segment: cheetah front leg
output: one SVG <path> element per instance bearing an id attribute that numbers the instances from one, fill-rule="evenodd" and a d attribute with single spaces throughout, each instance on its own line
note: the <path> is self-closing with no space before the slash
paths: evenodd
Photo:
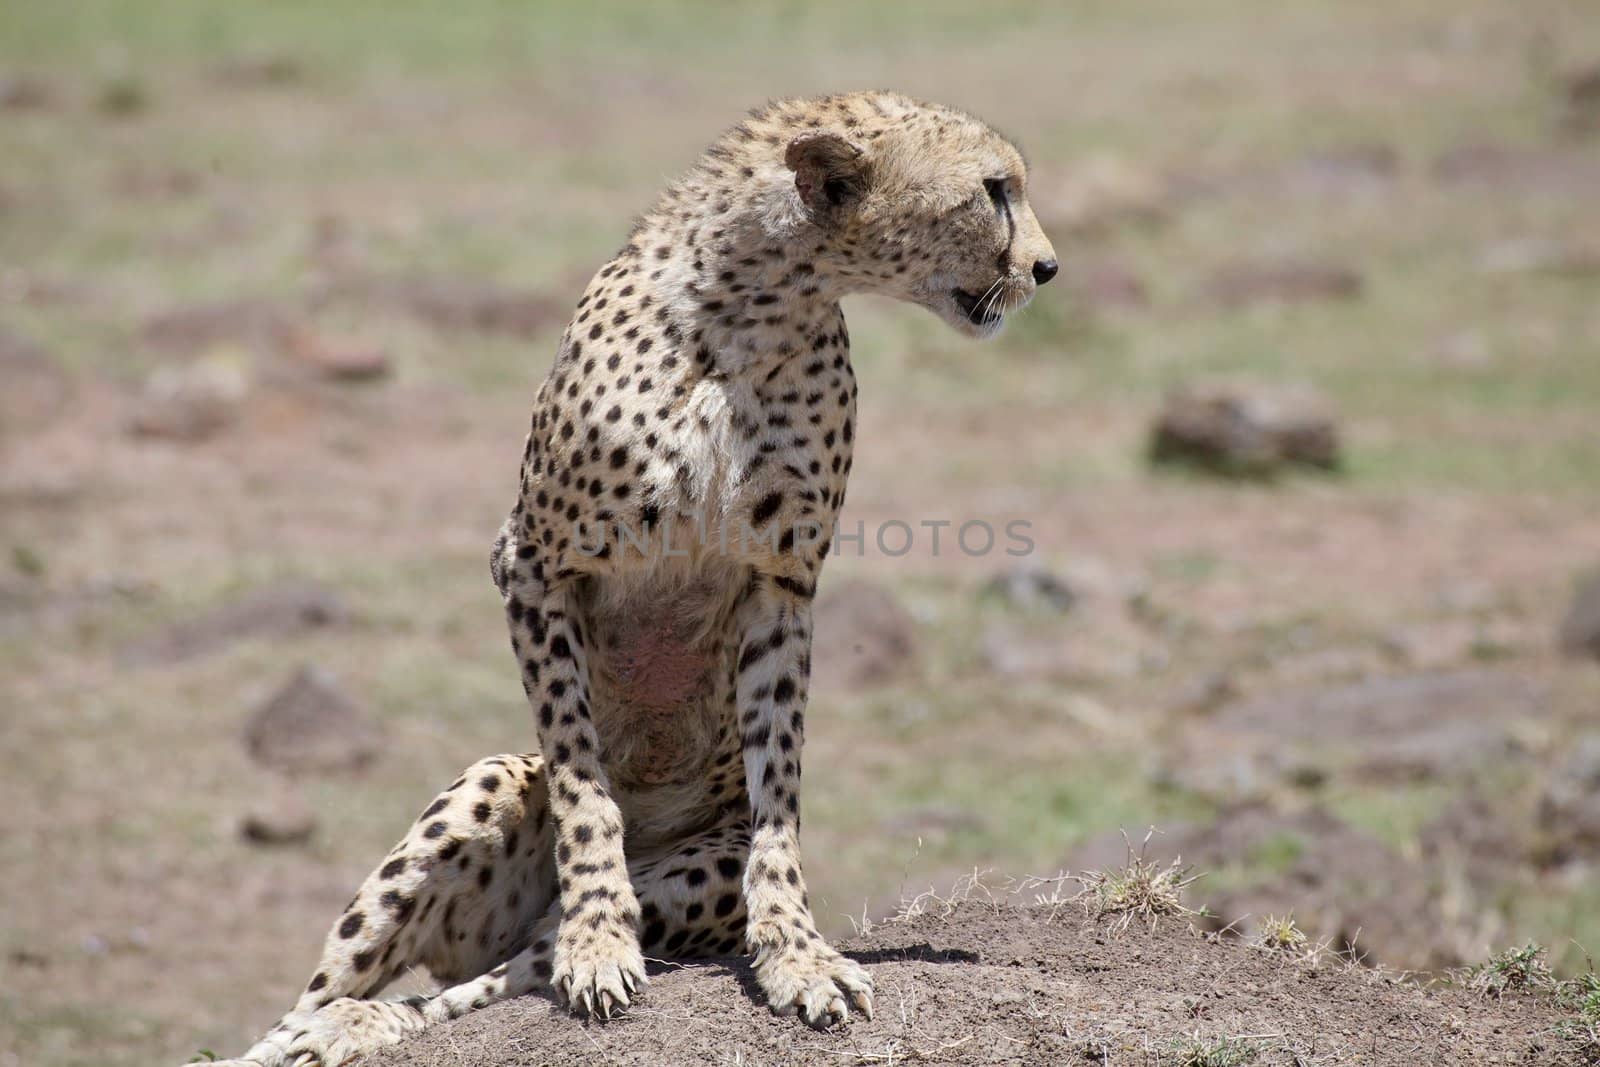
<path id="1" fill-rule="evenodd" d="M 747 605 L 742 624 L 736 688 L 745 766 L 753 818 L 750 852 L 744 882 L 747 913 L 746 941 L 755 955 L 755 974 L 775 1013 L 798 1013 L 811 1026 L 828 1027 L 848 1016 L 847 1000 L 870 1019 L 872 1014 L 872 983 L 864 969 L 829 946 L 818 934 L 805 890 L 799 846 L 799 798 L 804 711 L 810 665 L 811 609 L 809 593 L 795 589 L 795 582 L 769 579 L 765 589 Z"/>
<path id="2" fill-rule="evenodd" d="M 597 733 L 592 722 L 582 628 L 564 588 L 549 589 L 532 576 L 529 561 L 518 558 L 511 565 L 506 601 L 512 644 L 522 668 L 524 689 L 533 705 L 549 790 L 550 810 L 556 829 L 556 860 L 561 916 L 554 949 L 552 983 L 556 991 L 575 1013 L 605 1017 L 626 1006 L 647 980 L 638 935 L 640 910 L 628 876 L 623 847 L 623 819 L 600 761 Z"/>

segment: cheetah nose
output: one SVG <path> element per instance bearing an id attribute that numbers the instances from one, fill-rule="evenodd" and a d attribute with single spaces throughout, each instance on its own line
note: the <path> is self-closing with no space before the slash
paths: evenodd
<path id="1" fill-rule="evenodd" d="M 1041 285 L 1048 283 L 1058 273 L 1059 265 L 1055 258 L 1037 260 L 1032 267 L 1032 274 L 1036 284 Z"/>

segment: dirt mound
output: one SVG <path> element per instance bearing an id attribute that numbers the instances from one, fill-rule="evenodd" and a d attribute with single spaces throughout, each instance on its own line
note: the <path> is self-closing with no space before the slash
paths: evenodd
<path id="1" fill-rule="evenodd" d="M 884 587 L 869 582 L 853 581 L 829 588 L 816 600 L 811 685 L 816 692 L 842 692 L 886 684 L 903 678 L 914 666 L 916 651 L 916 622 L 895 595 Z"/>
<path id="2" fill-rule="evenodd" d="M 1316 966 L 1237 943 L 1215 943 L 1171 920 L 1152 932 L 1136 924 L 1121 934 L 1086 920 L 1075 904 L 1013 908 L 971 902 L 888 923 L 841 946 L 874 970 L 878 1015 L 823 1034 L 769 1013 L 743 960 L 657 965 L 644 1000 L 627 1015 L 605 1024 L 582 1025 L 546 999 L 527 997 L 477 1012 L 363 1061 L 366 1067 L 412 1067 L 595 1064 L 853 1064 L 907 1062 L 984 1064 L 1225 1062 L 1197 1055 L 1229 1039 L 1255 1056 L 1225 1061 L 1263 1064 L 1328 1063 L 1386 1065 L 1568 1062 L 1552 1032 L 1560 1020 L 1554 1008 L 1518 995 L 1495 1001 L 1457 988 L 1424 990 L 1328 959 Z"/>
<path id="3" fill-rule="evenodd" d="M 290 774 L 357 771 L 366 767 L 379 755 L 382 735 L 378 726 L 358 703 L 345 693 L 331 673 L 317 666 L 302 666 L 261 706 L 251 714 L 245 728 L 245 744 L 256 763 Z"/>

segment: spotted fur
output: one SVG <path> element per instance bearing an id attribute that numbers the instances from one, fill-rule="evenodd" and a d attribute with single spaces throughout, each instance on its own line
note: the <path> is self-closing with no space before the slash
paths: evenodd
<path id="1" fill-rule="evenodd" d="M 498 756 L 475 765 L 427 807 L 329 931 L 322 960 L 293 1011 L 240 1062 L 329 1066 L 495 1000 L 545 989 L 584 1015 L 607 1016 L 631 1004 L 645 983 L 645 957 L 754 953 L 756 977 L 773 1009 L 824 1027 L 873 1008 L 869 975 L 819 936 L 807 900 L 799 849 L 801 761 L 815 591 L 851 468 L 857 397 L 840 297 L 870 291 L 922 305 L 971 336 L 989 336 L 1055 272 L 1054 254 L 1027 202 L 1025 165 L 1014 147 L 971 115 L 884 92 L 776 102 L 729 130 L 637 223 L 623 248 L 589 282 L 533 406 L 517 498 L 490 557 L 537 730 L 538 754 Z M 445 985 L 438 995 L 402 1001 L 369 1000 L 397 975 L 421 965 Z"/>

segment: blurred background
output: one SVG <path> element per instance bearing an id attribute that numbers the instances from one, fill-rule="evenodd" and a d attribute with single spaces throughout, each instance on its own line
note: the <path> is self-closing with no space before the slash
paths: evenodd
<path id="1" fill-rule="evenodd" d="M 1600 943 L 1600 586 L 1583 578 L 1600 564 L 1600 20 L 1589 0 L 907 2 L 343 3 L 74 0 L 0 5 L 0 805 L 0 1064 L 141 1065 L 242 1048 L 293 1002 L 338 908 L 436 790 L 473 759 L 534 744 L 485 558 L 513 496 L 527 408 L 581 287 L 663 183 L 747 109 L 777 95 L 887 86 L 972 110 L 1018 140 L 1031 160 L 1031 199 L 1063 259 L 1063 274 L 997 342 L 977 346 L 911 308 L 861 299 L 850 306 L 863 426 L 844 525 L 869 537 L 831 563 L 822 597 L 806 779 L 808 877 L 819 918 L 832 933 L 977 869 L 1014 877 L 1118 862 L 1129 836 L 1208 872 L 1192 893 L 1236 931 L 1290 909 L 1307 930 L 1389 966 L 1436 969 L 1535 936 L 1568 968 Z M 871 532 L 889 522 L 1029 522 L 1031 554 L 882 551 Z"/>

